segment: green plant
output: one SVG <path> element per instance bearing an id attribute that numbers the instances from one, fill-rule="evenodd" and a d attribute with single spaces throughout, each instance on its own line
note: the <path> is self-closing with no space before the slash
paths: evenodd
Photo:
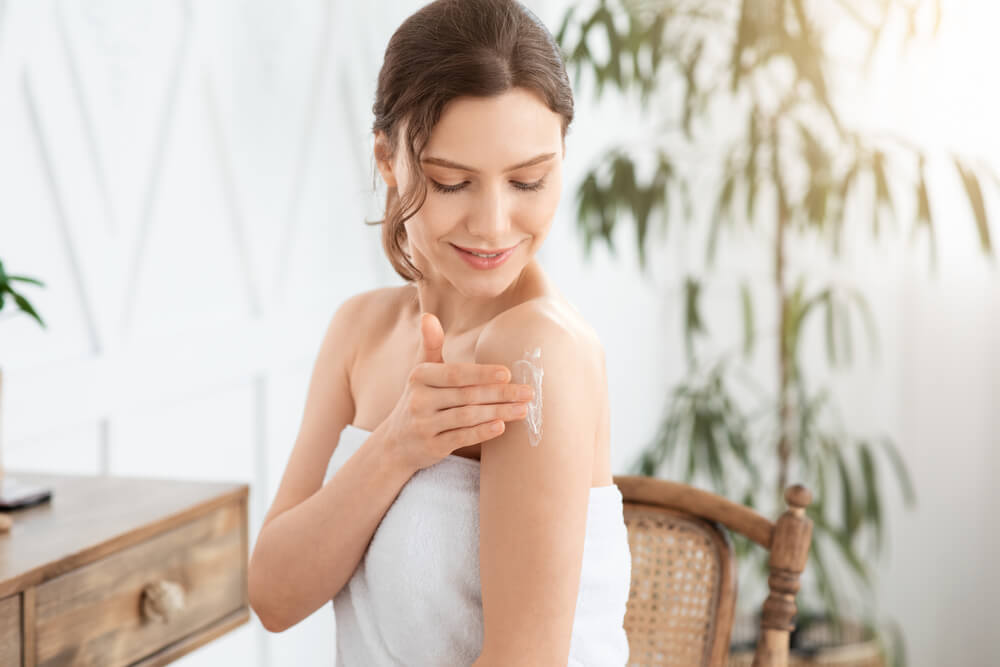
<path id="1" fill-rule="evenodd" d="M 704 275 L 685 276 L 682 303 L 688 375 L 669 395 L 658 433 L 637 459 L 632 474 L 656 475 L 672 456 L 689 483 L 698 472 L 708 475 L 714 490 L 768 514 L 782 508 L 781 495 L 793 467 L 817 498 L 806 512 L 814 523 L 813 544 L 800 598 L 807 598 L 812 584 L 836 629 L 846 600 L 831 565 L 836 556 L 865 596 L 872 595 L 870 563 L 883 548 L 885 498 L 876 475 L 883 464 L 892 468 L 908 508 L 917 502 L 909 472 L 890 437 L 860 437 L 847 432 L 835 410 L 829 389 L 807 382 L 799 354 L 807 323 L 819 319 L 831 368 L 847 367 L 854 359 L 852 330 L 860 320 L 874 351 L 878 346 L 876 319 L 862 291 L 835 281 L 818 285 L 808 269 L 793 277 L 788 261 L 791 243 L 814 241 L 834 264 L 840 258 L 846 226 L 861 223 L 846 207 L 865 182 L 874 194 L 869 237 L 879 240 L 886 212 L 898 228 L 892 185 L 902 182 L 901 167 L 910 164 L 916 213 L 911 235 L 927 234 L 932 268 L 936 260 L 935 226 L 925 168 L 928 156 L 912 143 L 892 135 L 869 136 L 844 124 L 828 89 L 834 65 L 823 44 L 829 21 L 816 20 L 816 10 L 839 11 L 871 33 L 864 69 L 868 68 L 886 27 L 901 10 L 908 25 L 905 43 L 919 35 L 920 18 L 929 16 L 934 36 L 941 19 L 940 1 L 907 3 L 896 0 L 860 3 L 847 0 L 809 5 L 803 0 L 602 0 L 568 7 L 555 36 L 578 83 L 583 70 L 593 72 L 598 98 L 609 84 L 625 96 L 638 95 L 642 109 L 665 109 L 649 102 L 661 87 L 680 82 L 684 90 L 674 117 L 661 121 L 641 147 L 614 147 L 600 154 L 576 190 L 577 218 L 589 257 L 593 240 L 601 239 L 614 254 L 613 233 L 620 219 L 635 224 L 640 265 L 646 270 L 646 245 L 653 215 L 659 211 L 664 231 L 671 216 L 671 199 L 678 196 L 685 220 L 693 218 L 687 165 L 673 158 L 680 148 L 698 148 L 713 129 L 698 122 L 713 101 L 725 100 L 727 113 L 746 133 L 728 145 L 713 212 L 707 222 Z M 741 228 L 763 237 L 772 274 L 762 287 L 771 291 L 777 304 L 774 347 L 776 390 L 760 388 L 744 367 L 759 345 L 754 292 L 760 281 L 743 278 L 736 299 L 744 329 L 738 352 L 724 352 L 715 360 L 701 359 L 697 345 L 711 341 L 701 303 L 723 232 Z M 988 167 L 953 155 L 952 160 L 969 200 L 982 250 L 992 258 L 992 240 L 980 181 L 983 172 L 1000 181 Z M 882 630 L 873 619 L 865 619 L 894 664 L 905 664 L 905 645 L 897 626 Z M 741 560 L 757 558 L 754 568 L 766 577 L 767 565 L 759 550 L 737 536 L 734 542 Z M 777 481 L 765 479 L 762 463 L 775 464 Z M 643 165 L 652 164 L 652 176 L 639 180 Z M 871 539 L 871 556 L 860 551 L 865 538 Z M 592 51 L 597 43 L 606 47 L 607 56 Z M 760 204 L 770 195 L 773 212 Z"/>
<path id="2" fill-rule="evenodd" d="M 8 275 L 4 269 L 2 261 L 0 261 L 0 312 L 8 302 L 8 297 L 13 298 L 14 302 L 20 310 L 31 316 L 44 328 L 47 328 L 44 322 L 30 302 L 21 294 L 15 291 L 12 284 L 15 282 L 24 282 L 40 286 L 44 286 L 44 284 L 38 280 L 24 276 Z"/>

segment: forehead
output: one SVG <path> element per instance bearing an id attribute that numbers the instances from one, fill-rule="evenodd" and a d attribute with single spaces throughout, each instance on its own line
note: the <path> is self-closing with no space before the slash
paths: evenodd
<path id="1" fill-rule="evenodd" d="M 498 96 L 486 98 L 462 97 L 454 99 L 446 105 L 438 122 L 432 130 L 424 155 L 444 158 L 473 167 L 485 169 L 502 168 L 546 151 L 562 154 L 561 116 L 548 108 L 536 94 L 523 88 L 514 88 Z"/>

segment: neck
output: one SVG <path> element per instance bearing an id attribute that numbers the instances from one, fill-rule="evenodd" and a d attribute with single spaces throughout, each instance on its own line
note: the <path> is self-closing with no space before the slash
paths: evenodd
<path id="1" fill-rule="evenodd" d="M 504 291 L 498 294 L 485 297 L 470 296 L 460 293 L 450 284 L 446 282 L 431 283 L 426 281 L 411 283 L 414 287 L 411 305 L 415 312 L 414 316 L 417 320 L 424 313 L 432 313 L 438 318 L 447 337 L 451 338 L 479 329 L 498 315 L 525 300 L 524 287 L 530 275 L 535 275 L 536 269 L 534 259 Z"/>

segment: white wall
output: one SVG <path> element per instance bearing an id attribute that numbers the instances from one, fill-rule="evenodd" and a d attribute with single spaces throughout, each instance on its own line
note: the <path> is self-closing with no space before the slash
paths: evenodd
<path id="1" fill-rule="evenodd" d="M 220 2 L 8 0 L 0 3 L 0 256 L 9 271 L 41 277 L 48 287 L 25 290 L 50 326 L 44 333 L 27 317 L 0 318 L 0 365 L 4 370 L 3 459 L 10 469 L 240 480 L 251 484 L 251 548 L 295 438 L 315 351 L 332 310 L 352 293 L 399 281 L 381 253 L 377 229 L 361 222 L 378 217 L 378 198 L 371 194 L 370 109 L 381 53 L 393 29 L 422 2 Z M 941 277 L 930 280 L 919 255 L 888 248 L 857 252 L 844 272 L 862 281 L 877 308 L 884 346 L 881 366 L 836 379 L 843 414 L 858 432 L 886 431 L 900 443 L 915 478 L 920 504 L 916 512 L 890 507 L 890 551 L 880 571 L 882 612 L 903 623 L 913 665 L 992 665 L 1000 578 L 992 564 L 999 558 L 992 482 L 1000 471 L 998 402 L 1000 301 L 997 273 L 978 260 L 970 235 L 971 215 L 955 182 L 935 204 L 942 231 Z M 553 278 L 594 325 L 606 346 L 611 394 L 614 472 L 621 473 L 654 434 L 666 392 L 684 372 L 677 296 L 683 271 L 695 268 L 696 237 L 676 223 L 654 254 L 651 276 L 640 275 L 628 225 L 622 230 L 615 259 L 600 245 L 586 261 L 574 222 L 573 184 L 587 160 L 618 137 L 632 108 L 609 101 L 595 108 L 587 90 L 577 90 L 577 118 L 567 140 L 566 190 L 542 259 Z M 869 91 L 849 97 L 858 118 L 955 143 L 995 157 L 1000 154 L 997 96 L 962 99 L 956 83 L 931 60 L 903 78 L 884 74 Z M 256 619 L 179 662 L 186 664 L 333 664 L 327 607 L 277 637 L 263 631 Z M 713 330 L 725 332 L 738 324 L 724 281 L 768 270 L 748 249 L 731 253 L 710 299 Z M 564 0 L 527 3 L 553 28 L 561 16 Z M 768 355 L 763 351 L 755 366 L 769 383 Z M 761 291 L 761 317 L 768 317 L 767 293 Z M 990 81 L 986 65 L 970 74 Z"/>

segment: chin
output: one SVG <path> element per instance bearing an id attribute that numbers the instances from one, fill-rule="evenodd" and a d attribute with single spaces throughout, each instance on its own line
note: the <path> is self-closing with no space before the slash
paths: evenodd
<path id="1" fill-rule="evenodd" d="M 455 276 L 452 282 L 461 293 L 470 298 L 489 298 L 498 297 L 511 286 L 519 273 L 524 269 L 524 265 L 516 267 L 503 267 L 504 271 L 493 271 L 488 275 L 475 270 L 470 270 Z"/>

